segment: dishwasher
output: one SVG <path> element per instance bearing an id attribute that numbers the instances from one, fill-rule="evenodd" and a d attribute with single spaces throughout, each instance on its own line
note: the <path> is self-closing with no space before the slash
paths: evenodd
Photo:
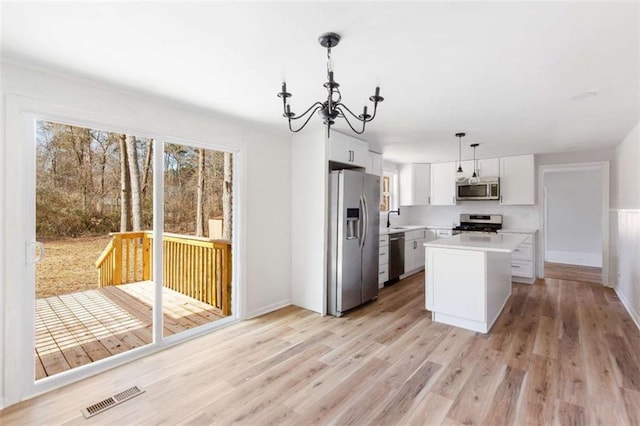
<path id="1" fill-rule="evenodd" d="M 405 236 L 403 232 L 399 233 L 395 233 L 389 234 L 389 275 L 388 280 L 391 281 L 397 280 L 404 272 L 404 264 Z"/>

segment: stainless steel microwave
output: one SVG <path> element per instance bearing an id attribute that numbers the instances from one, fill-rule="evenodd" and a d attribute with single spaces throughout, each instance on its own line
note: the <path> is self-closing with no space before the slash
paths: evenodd
<path id="1" fill-rule="evenodd" d="M 474 183 L 465 182 L 456 184 L 456 199 L 461 201 L 464 200 L 500 200 L 500 188 L 498 176 L 493 178 L 485 178 L 480 180 L 480 182 Z"/>

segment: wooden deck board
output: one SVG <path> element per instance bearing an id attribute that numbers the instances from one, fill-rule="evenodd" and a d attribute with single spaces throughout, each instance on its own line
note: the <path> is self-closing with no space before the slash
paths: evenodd
<path id="1" fill-rule="evenodd" d="M 35 375 L 36 380 L 46 377 L 151 343 L 152 339 L 152 313 L 153 285 L 149 282 L 141 282 L 37 299 L 36 304 Z M 164 336 L 172 335 L 222 318 L 218 309 L 169 289 L 163 287 L 164 329 Z"/>

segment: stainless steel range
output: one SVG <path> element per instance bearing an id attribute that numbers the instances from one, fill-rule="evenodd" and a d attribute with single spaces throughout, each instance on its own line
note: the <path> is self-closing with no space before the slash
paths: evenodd
<path id="1" fill-rule="evenodd" d="M 502 228 L 502 215 L 496 214 L 460 214 L 460 226 L 453 228 L 453 234 L 455 235 L 463 233 L 479 233 L 490 234 L 495 233 Z"/>

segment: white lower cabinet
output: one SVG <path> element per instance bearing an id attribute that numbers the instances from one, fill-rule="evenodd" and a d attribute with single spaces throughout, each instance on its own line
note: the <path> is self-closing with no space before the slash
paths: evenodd
<path id="1" fill-rule="evenodd" d="M 411 273 L 424 267 L 424 261 L 425 251 L 424 244 L 426 237 L 427 229 L 420 229 L 411 231 L 405 232 L 405 274 Z"/>
<path id="2" fill-rule="evenodd" d="M 533 230 L 528 232 L 518 231 L 500 230 L 499 233 L 512 233 L 524 236 L 526 236 L 525 241 L 511 253 L 511 269 L 512 281 L 522 283 L 532 284 L 535 282 L 536 276 L 535 268 L 536 262 L 535 238 L 537 231 Z"/>
<path id="3" fill-rule="evenodd" d="M 385 282 L 388 281 L 389 250 L 388 239 L 388 235 L 379 235 L 379 276 L 378 278 L 379 288 L 383 287 Z"/>

